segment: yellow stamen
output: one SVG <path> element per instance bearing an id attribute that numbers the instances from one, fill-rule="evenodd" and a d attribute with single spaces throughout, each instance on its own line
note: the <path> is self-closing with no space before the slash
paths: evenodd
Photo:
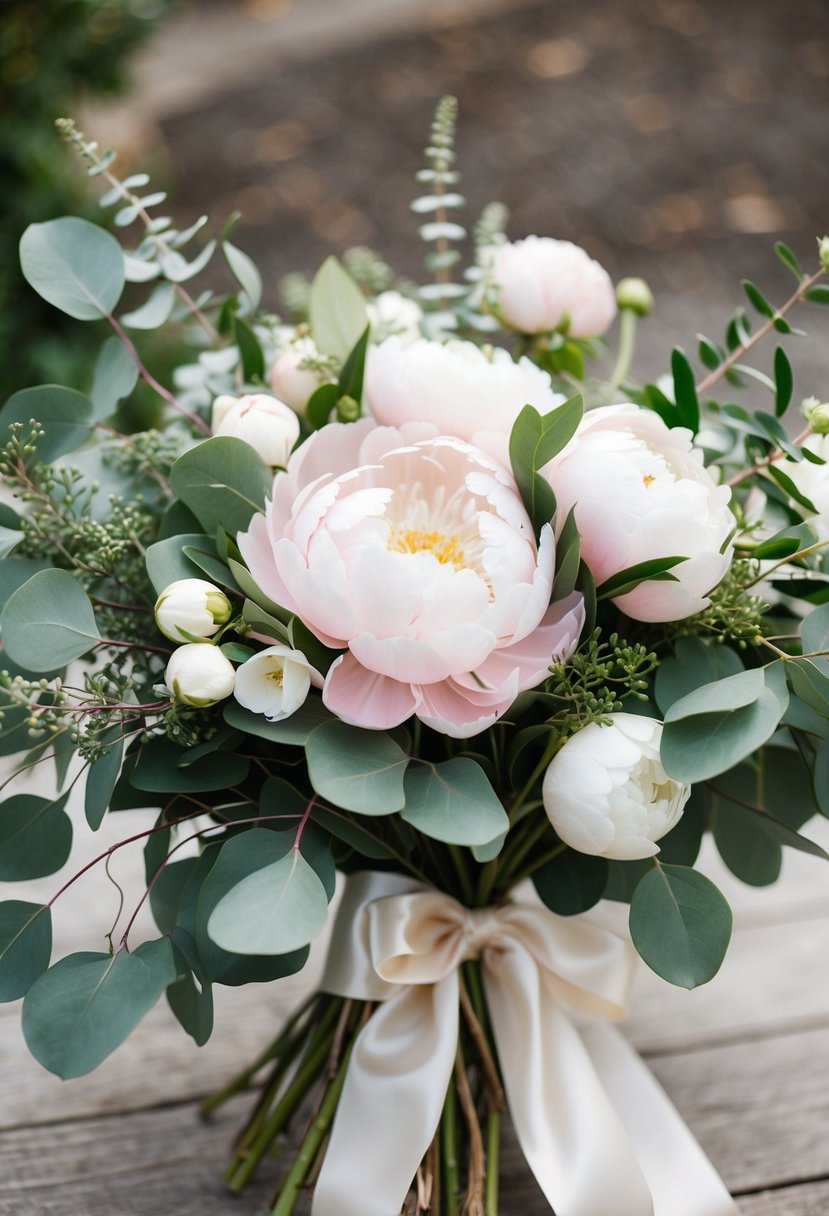
<path id="1" fill-rule="evenodd" d="M 649 474 L 645 474 L 642 479 L 645 487 L 647 488 L 656 481 L 655 476 Z"/>
<path id="2" fill-rule="evenodd" d="M 442 564 L 451 564 L 458 568 L 465 568 L 467 564 L 463 548 L 457 535 L 448 536 L 438 531 L 425 531 L 417 529 L 402 530 L 392 527 L 386 547 L 392 552 L 409 553 L 429 552 Z"/>

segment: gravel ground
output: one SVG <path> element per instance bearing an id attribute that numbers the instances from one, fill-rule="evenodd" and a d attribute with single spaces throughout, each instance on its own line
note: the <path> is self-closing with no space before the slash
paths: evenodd
<path id="1" fill-rule="evenodd" d="M 729 308 L 740 301 L 739 277 L 756 279 L 775 301 L 786 297 L 791 281 L 770 252 L 778 236 L 791 244 L 808 264 L 814 260 L 814 237 L 829 229 L 829 164 L 826 141 L 829 85 L 829 5 L 818 0 L 616 0 L 523 1 L 497 5 L 421 4 L 421 26 L 372 40 L 364 23 L 359 38 L 287 38 L 270 70 L 251 49 L 251 71 L 244 77 L 234 61 L 212 85 L 204 80 L 160 124 L 175 173 L 177 210 L 190 216 L 208 205 L 216 221 L 237 208 L 245 215 L 238 239 L 259 259 L 268 283 L 266 302 L 276 305 L 276 280 L 289 269 L 313 269 L 326 254 L 360 242 L 376 247 L 402 272 L 416 274 L 423 254 L 408 207 L 435 98 L 450 91 L 461 101 L 459 154 L 471 219 L 493 197 L 509 205 L 513 238 L 532 232 L 571 238 L 604 262 L 613 275 L 643 274 L 657 293 L 658 311 L 643 333 L 642 370 L 652 373 L 664 366 L 668 341 L 691 343 L 697 328 L 718 337 Z M 252 43 L 251 12 L 258 6 L 204 5 L 213 50 L 224 23 L 236 58 Z M 799 358 L 803 393 L 829 394 L 829 343 L 814 341 Z M 813 335 L 826 335 L 829 313 L 812 306 L 801 315 Z M 277 47 L 280 23 L 261 21 L 262 44 Z M 341 26 L 342 0 L 314 0 L 317 24 L 327 4 Z M 199 57 L 190 51 L 188 72 L 198 72 Z"/>

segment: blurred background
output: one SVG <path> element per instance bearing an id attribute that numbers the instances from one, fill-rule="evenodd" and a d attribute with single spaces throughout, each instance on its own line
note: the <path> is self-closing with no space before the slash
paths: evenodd
<path id="1" fill-rule="evenodd" d="M 169 193 L 180 226 L 208 210 L 216 231 L 236 209 L 244 215 L 234 239 L 257 259 L 266 281 L 265 304 L 278 310 L 277 281 L 289 270 L 313 271 L 325 255 L 355 244 L 375 246 L 399 273 L 417 274 L 423 254 L 409 206 L 436 98 L 451 91 L 460 101 L 459 155 L 470 224 L 494 198 L 509 206 L 511 238 L 535 233 L 572 239 L 602 261 L 615 278 L 636 273 L 649 280 L 657 299 L 657 314 L 644 326 L 638 372 L 653 376 L 667 365 L 670 342 L 693 346 L 697 329 L 718 339 L 730 310 L 741 301 L 740 277 L 755 279 L 775 303 L 788 296 L 793 281 L 771 253 L 775 238 L 788 242 L 808 267 L 816 261 L 815 238 L 829 230 L 829 4 L 822 0 L 475 0 L 55 0 L 0 5 L 0 113 L 5 115 L 0 162 L 4 217 L 0 229 L 0 371 L 3 393 L 63 373 L 68 358 L 83 366 L 82 327 L 72 324 L 72 347 L 61 340 L 58 315 L 43 313 L 16 271 L 16 243 L 26 222 L 80 209 L 95 215 L 94 186 L 51 132 L 54 117 L 71 112 L 100 144 L 119 148 L 119 168 L 146 168 Z M 829 342 L 803 347 L 801 395 L 829 396 Z M 818 338 L 826 336 L 829 312 L 806 305 L 804 326 Z"/>

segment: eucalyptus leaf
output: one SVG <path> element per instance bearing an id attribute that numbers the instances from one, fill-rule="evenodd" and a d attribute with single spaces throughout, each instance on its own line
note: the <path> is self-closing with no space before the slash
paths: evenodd
<path id="1" fill-rule="evenodd" d="M 22 793 L 11 796 L 0 805 L 0 881 L 20 881 L 43 877 L 57 872 L 67 861 L 72 845 L 72 824 L 65 810 L 67 794 L 55 799 L 33 794 Z"/>
<path id="2" fill-rule="evenodd" d="M 402 813 L 403 820 L 425 835 L 448 843 L 471 846 L 489 844 L 507 831 L 509 821 L 503 806 L 481 767 L 469 758 L 457 757 L 441 763 L 412 764 L 405 775 L 405 807 Z"/>
<path id="3" fill-rule="evenodd" d="M 88 1074 L 122 1042 L 157 1001 L 165 988 L 177 979 L 171 943 L 163 938 L 143 944 L 131 952 L 122 950 L 115 954 L 85 952 L 69 955 L 50 968 L 29 989 L 23 1004 L 23 1030 L 29 1050 L 45 1068 L 64 1079 Z"/>
<path id="4" fill-rule="evenodd" d="M 534 872 L 532 880 L 538 894 L 546 906 L 559 915 L 567 916 L 580 914 L 592 908 L 603 896 L 608 880 L 609 867 L 606 859 L 584 854 L 565 847 L 559 855 Z"/>
<path id="5" fill-rule="evenodd" d="M 155 737 L 141 747 L 136 764 L 130 775 L 130 783 L 136 790 L 169 794 L 220 790 L 236 786 L 246 778 L 250 761 L 242 755 L 223 752 L 212 753 L 194 762 L 184 763 L 183 749 L 168 739 Z"/>
<path id="6" fill-rule="evenodd" d="M 261 510 L 272 487 L 273 475 L 252 446 L 234 437 L 219 436 L 204 441 L 180 456 L 171 470 L 171 482 L 174 493 L 192 510 L 207 533 L 212 535 L 220 525 L 233 534 L 247 529 L 253 515 Z"/>
<path id="7" fill-rule="evenodd" d="M 6 440 L 5 428 L 14 423 L 27 424 L 32 418 L 40 423 L 44 432 L 43 437 L 34 441 L 37 459 L 48 463 L 76 449 L 86 442 L 92 430 L 93 406 L 88 397 L 69 388 L 48 384 L 21 390 L 10 397 L 0 413 L 0 420 Z"/>
<path id="8" fill-rule="evenodd" d="M 655 972 L 671 983 L 690 989 L 710 981 L 720 968 L 730 941 L 732 929 L 731 909 L 722 894 L 708 878 L 688 867 L 658 865 L 649 870 L 637 885 L 630 907 L 630 929 L 634 944 L 641 957 Z"/>
<path id="9" fill-rule="evenodd" d="M 24 996 L 33 983 L 49 966 L 52 947 L 52 931 L 51 912 L 47 905 L 15 900 L 0 901 L 0 1002 L 9 1002 Z"/>
<path id="10" fill-rule="evenodd" d="M 337 721 L 325 707 L 319 697 L 310 695 L 302 706 L 288 718 L 277 722 L 270 722 L 261 714 L 254 713 L 234 701 L 228 701 L 224 708 L 224 719 L 231 726 L 245 733 L 276 743 L 295 746 L 305 746 L 313 732 L 324 723 Z"/>
<path id="11" fill-rule="evenodd" d="M 383 815 L 402 810 L 405 804 L 404 775 L 409 758 L 385 732 L 364 730 L 335 720 L 322 724 L 310 734 L 305 745 L 310 780 L 315 791 L 338 807 L 367 815 Z"/>
<path id="12" fill-rule="evenodd" d="M 185 533 L 157 541 L 147 547 L 145 555 L 145 561 L 147 572 L 156 594 L 160 595 L 171 583 L 182 579 L 203 577 L 203 572 L 184 552 L 185 546 L 213 545 L 211 538 L 203 533 Z"/>
<path id="13" fill-rule="evenodd" d="M 328 898 L 320 879 L 298 849 L 292 848 L 287 855 L 247 876 L 236 885 L 218 902 L 207 922 L 207 933 L 217 946 L 229 952 L 248 955 L 285 954 L 305 946 L 321 933 L 327 920 Z"/>
<path id="14" fill-rule="evenodd" d="M 309 302 L 309 320 L 311 332 L 318 349 L 323 353 L 345 360 L 360 338 L 367 325 L 367 311 L 365 298 L 357 285 L 335 257 L 329 256 L 315 276 L 311 288 Z"/>
<path id="15" fill-rule="evenodd" d="M 178 979 L 167 988 L 167 1000 L 170 1008 L 179 1023 L 199 1047 L 209 1040 L 214 1024 L 214 1004 L 211 983 L 191 936 L 178 928 L 171 938 Z"/>
<path id="16" fill-rule="evenodd" d="M 12 661 L 33 672 L 51 672 L 84 655 L 101 640 L 90 601 L 81 584 L 68 572 L 56 569 L 46 569 L 35 574 L 11 595 L 3 608 L 0 624 L 5 649 Z"/>
<path id="17" fill-rule="evenodd" d="M 138 308 L 124 315 L 121 320 L 125 326 L 132 329 L 147 330 L 158 329 L 166 323 L 172 313 L 176 300 L 175 289 L 172 283 L 164 282 L 154 287 L 145 303 Z"/>
<path id="18" fill-rule="evenodd" d="M 62 311 L 79 320 L 96 320 L 112 314 L 120 298 L 125 282 L 123 254 L 118 241 L 108 232 L 96 225 L 77 217 L 65 217 L 43 223 L 31 224 L 24 232 L 20 242 L 20 261 L 24 277 L 40 296 Z"/>
<path id="19" fill-rule="evenodd" d="M 93 408 L 93 417 L 97 420 L 104 419 L 113 413 L 121 400 L 129 396 L 135 387 L 139 374 L 137 364 L 118 336 L 112 336 L 105 341 L 100 351 L 94 368 L 92 389 L 90 394 Z"/>
<path id="20" fill-rule="evenodd" d="M 246 253 L 227 241 L 222 241 L 222 250 L 232 274 L 246 294 L 251 314 L 256 312 L 261 301 L 262 293 L 262 281 L 260 273 L 252 260 Z"/>
<path id="21" fill-rule="evenodd" d="M 707 642 L 700 637 L 678 638 L 673 655 L 666 658 L 661 662 L 656 674 L 654 691 L 657 704 L 663 714 L 677 701 L 698 688 L 738 673 L 743 670 L 742 662 L 736 652 L 729 647 Z"/>
<path id="22" fill-rule="evenodd" d="M 108 808 L 120 772 L 123 759 L 124 743 L 123 738 L 117 737 L 109 743 L 107 751 L 90 765 L 87 775 L 85 791 L 85 813 L 88 824 L 94 831 L 99 828 Z"/>

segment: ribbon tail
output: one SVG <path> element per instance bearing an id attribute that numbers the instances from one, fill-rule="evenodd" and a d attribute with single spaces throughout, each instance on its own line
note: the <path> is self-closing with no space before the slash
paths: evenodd
<path id="1" fill-rule="evenodd" d="M 607 1024 L 592 1024 L 581 1029 L 583 1040 L 608 1095 L 625 1126 L 653 1195 L 655 1216 L 738 1216 L 738 1208 L 719 1176 L 651 1071 L 619 1032 Z"/>
<path id="2" fill-rule="evenodd" d="M 414 1176 L 436 1132 L 454 1064 L 458 1035 L 458 984 L 456 971 L 437 983 L 406 986 L 376 1009 L 356 1040 L 320 1175 L 314 1189 L 312 1216 L 392 1216 L 400 1212 Z"/>
<path id="3" fill-rule="evenodd" d="M 548 1202 L 559 1216 L 653 1216 L 651 1194 L 627 1134 L 604 1089 L 579 1034 L 558 1001 L 552 982 L 527 951 L 514 942 L 508 949 L 484 955 L 484 974 L 487 998 L 511 1116 L 522 1151 Z"/>

